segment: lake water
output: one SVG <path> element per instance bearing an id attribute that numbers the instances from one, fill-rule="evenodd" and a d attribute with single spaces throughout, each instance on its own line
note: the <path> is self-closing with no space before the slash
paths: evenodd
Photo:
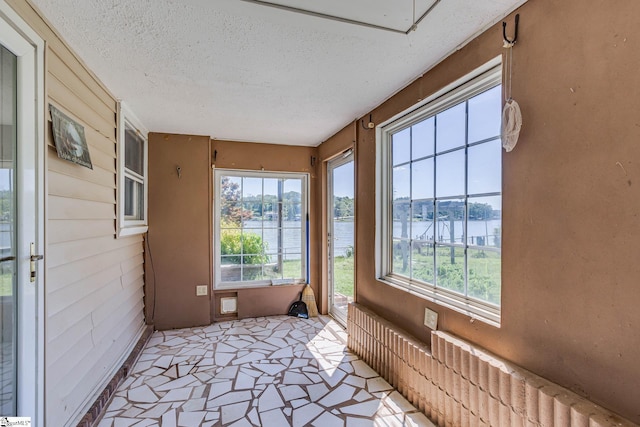
<path id="1" fill-rule="evenodd" d="M 490 220 L 488 221 L 468 221 L 469 244 L 493 246 L 497 243 L 495 229 L 501 229 L 501 220 Z M 420 222 L 409 223 L 408 235 L 425 240 L 432 240 L 434 235 L 434 228 L 439 228 L 436 234 L 442 238 L 437 241 L 450 241 L 452 223 L 448 221 L 442 221 L 435 227 L 432 222 Z M 283 221 L 283 252 L 286 259 L 300 259 L 299 249 L 303 244 L 299 221 Z M 354 246 L 354 223 L 349 221 L 336 221 L 334 226 L 335 230 L 334 241 L 334 250 L 335 256 L 344 256 Z M 262 237 L 268 246 L 268 252 L 275 253 L 278 246 L 278 230 L 276 221 L 266 222 L 248 220 L 244 222 L 245 229 L 254 229 L 257 234 L 264 233 Z M 453 221 L 453 232 L 456 243 L 462 243 L 463 235 L 463 221 Z M 394 237 L 402 238 L 402 224 L 394 221 L 393 228 Z M 265 228 L 262 230 L 258 230 L 263 224 Z"/>

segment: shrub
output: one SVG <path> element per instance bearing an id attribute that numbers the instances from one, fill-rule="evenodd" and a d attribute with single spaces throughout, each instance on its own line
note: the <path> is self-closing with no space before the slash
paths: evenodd
<path id="1" fill-rule="evenodd" d="M 267 245 L 259 235 L 252 233 L 242 233 L 240 229 L 236 228 L 222 228 L 220 239 L 221 254 L 223 257 L 223 264 L 263 264 L 269 261 L 268 255 L 266 255 Z M 225 227 L 224 223 L 221 227 Z"/>

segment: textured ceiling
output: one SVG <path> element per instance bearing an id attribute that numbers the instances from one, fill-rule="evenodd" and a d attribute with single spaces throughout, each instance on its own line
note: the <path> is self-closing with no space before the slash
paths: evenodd
<path id="1" fill-rule="evenodd" d="M 316 146 L 355 119 L 369 111 L 480 32 L 527 0 L 441 0 L 413 32 L 406 35 L 321 18 L 239 0 L 31 0 L 116 97 L 123 99 L 150 131 L 207 135 L 219 139 Z M 302 8 L 313 4 L 313 12 L 379 23 L 387 14 L 390 26 L 411 27 L 413 2 L 402 0 L 392 2 L 377 0 L 326 0 L 322 2 L 307 0 L 279 0 L 281 4 Z M 416 1 L 416 16 L 427 7 L 428 0 Z M 501 35 L 496 33 L 496 43 L 501 45 Z M 398 5 L 396 9 L 388 10 L 388 4 Z"/>

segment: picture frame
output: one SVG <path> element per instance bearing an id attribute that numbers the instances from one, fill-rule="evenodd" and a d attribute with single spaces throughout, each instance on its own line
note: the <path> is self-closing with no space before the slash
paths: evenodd
<path id="1" fill-rule="evenodd" d="M 49 104 L 52 121 L 53 138 L 57 153 L 59 158 L 75 163 L 88 168 L 93 169 L 84 131 L 84 127 L 69 117 L 53 105 Z"/>

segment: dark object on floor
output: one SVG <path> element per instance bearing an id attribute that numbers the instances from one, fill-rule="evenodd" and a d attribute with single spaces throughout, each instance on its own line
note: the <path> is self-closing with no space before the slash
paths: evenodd
<path id="1" fill-rule="evenodd" d="M 289 316 L 297 317 L 307 319 L 309 318 L 307 307 L 305 302 L 302 301 L 302 292 L 300 295 L 300 300 L 293 303 L 290 307 L 288 313 Z"/>

